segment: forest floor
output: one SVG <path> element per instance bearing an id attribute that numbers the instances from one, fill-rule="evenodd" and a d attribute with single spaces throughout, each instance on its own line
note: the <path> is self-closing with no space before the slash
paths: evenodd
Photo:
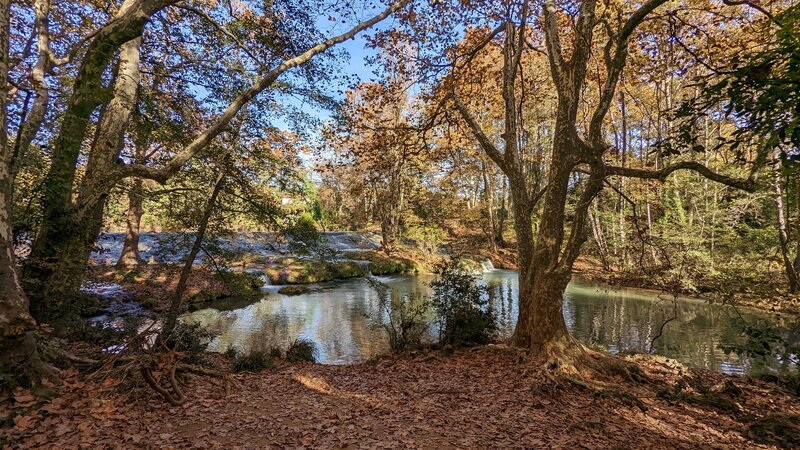
<path id="1" fill-rule="evenodd" d="M 501 345 L 455 351 L 452 355 L 429 353 L 412 358 L 388 357 L 356 366 L 331 366 L 302 363 L 284 363 L 264 372 L 231 374 L 233 386 L 229 394 L 206 379 L 191 378 L 185 390 L 188 400 L 183 406 L 168 406 L 150 388 L 138 387 L 123 394 L 113 380 L 87 380 L 85 376 L 67 375 L 58 395 L 41 404 L 28 391 L 18 390 L 0 404 L 0 419 L 15 411 L 10 427 L 0 428 L 0 447 L 17 448 L 483 448 L 720 448 L 800 448 L 800 398 L 777 385 L 752 378 L 729 377 L 716 372 L 686 371 L 672 362 L 647 359 L 642 364 L 651 381 L 642 384 L 613 379 L 614 391 L 604 395 L 573 385 L 552 389 L 546 387 L 540 361 L 525 361 L 520 354 Z"/>

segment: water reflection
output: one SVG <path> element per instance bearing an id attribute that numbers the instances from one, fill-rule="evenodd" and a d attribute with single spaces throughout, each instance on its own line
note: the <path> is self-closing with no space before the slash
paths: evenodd
<path id="1" fill-rule="evenodd" d="M 736 323 L 740 313 L 748 322 L 765 321 L 775 324 L 790 320 L 751 310 L 740 310 L 738 314 L 732 307 L 708 304 L 702 301 L 683 299 L 676 302 L 670 296 L 659 296 L 652 292 L 632 289 L 613 290 L 584 281 L 574 281 L 568 288 L 564 300 L 564 315 L 568 327 L 577 338 L 588 344 L 604 348 L 613 353 L 632 350 L 646 353 L 652 347 L 656 353 L 677 359 L 691 366 L 720 370 L 730 373 L 752 372 L 764 368 L 732 352 L 725 354 L 723 348 L 742 344 L 745 339 Z M 332 364 L 348 364 L 361 362 L 388 351 L 386 333 L 372 318 L 380 316 L 377 294 L 361 278 L 318 285 L 311 293 L 289 297 L 277 293 L 274 286 L 264 299 L 246 307 L 229 311 L 206 309 L 187 315 L 185 319 L 203 323 L 219 335 L 211 344 L 211 350 L 222 352 L 232 347 L 243 353 L 253 350 L 268 350 L 273 346 L 285 347 L 296 337 L 310 339 L 317 344 L 317 356 L 320 362 Z M 481 281 L 489 287 L 490 306 L 497 315 L 501 332 L 508 337 L 511 333 L 518 313 L 516 299 L 518 284 L 516 272 L 497 270 L 483 274 Z M 426 276 L 393 276 L 380 279 L 402 293 L 430 294 L 427 284 L 431 278 Z M 765 365 L 772 370 L 797 370 L 796 354 L 783 361 L 770 358 Z"/>

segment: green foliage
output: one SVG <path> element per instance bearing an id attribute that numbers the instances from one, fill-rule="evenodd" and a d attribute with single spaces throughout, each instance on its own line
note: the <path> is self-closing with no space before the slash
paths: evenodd
<path id="1" fill-rule="evenodd" d="M 355 252 L 345 253 L 345 258 L 356 260 L 365 260 L 370 262 L 369 267 L 370 273 L 374 275 L 383 275 L 403 273 L 413 273 L 418 270 L 414 261 L 397 256 L 390 256 L 374 251 L 364 251 L 360 252 Z"/>
<path id="2" fill-rule="evenodd" d="M 440 228 L 436 226 L 420 224 L 421 225 L 414 225 L 407 228 L 405 234 L 406 239 L 412 241 L 417 249 L 432 254 L 438 252 L 439 248 L 444 242 L 446 238 L 446 233 Z"/>
<path id="3" fill-rule="evenodd" d="M 486 287 L 478 285 L 475 276 L 466 270 L 459 259 L 455 258 L 440 265 L 437 270 L 439 277 L 430 283 L 433 290 L 432 303 L 437 315 L 440 343 L 457 346 L 468 345 L 481 345 L 491 342 L 497 330 L 497 324 L 494 314 L 489 310 L 488 296 Z"/>
<path id="4" fill-rule="evenodd" d="M 176 351 L 187 354 L 189 359 L 196 359 L 201 353 L 205 352 L 212 339 L 216 336 L 214 333 L 207 329 L 201 323 L 190 323 L 178 321 L 175 327 L 170 335 L 166 336 L 165 342 L 168 347 Z"/>
<path id="5" fill-rule="evenodd" d="M 281 358 L 283 355 L 281 348 L 277 346 L 274 346 L 270 348 L 269 355 L 273 358 Z"/>
<path id="6" fill-rule="evenodd" d="M 733 117 L 742 125 L 726 140 L 722 140 L 719 145 L 744 151 L 744 144 L 754 139 L 760 142 L 767 149 L 800 147 L 800 79 L 797 75 L 800 71 L 800 6 L 793 6 L 784 11 L 775 18 L 781 25 L 774 36 L 773 42 L 760 52 L 733 57 L 728 68 L 715 76 L 701 79 L 702 98 L 684 104 L 678 112 L 677 117 L 685 120 L 681 128 L 684 144 L 702 151 L 707 151 L 697 140 L 692 130 L 695 122 L 718 104 L 724 105 L 725 114 Z M 798 154 L 786 155 L 788 161 L 798 159 Z"/>
<path id="7" fill-rule="evenodd" d="M 317 259 L 321 264 L 338 258 L 338 252 L 329 246 L 327 238 L 317 230 L 316 222 L 310 214 L 301 214 L 297 219 L 285 232 L 289 238 L 289 248 L 292 253 L 303 256 L 310 256 Z"/>
<path id="8" fill-rule="evenodd" d="M 315 354 L 316 350 L 315 344 L 312 341 L 298 337 L 290 345 L 286 352 L 286 359 L 290 362 L 299 362 L 303 361 L 312 362 L 316 362 Z"/>
<path id="9" fill-rule="evenodd" d="M 422 346 L 422 339 L 430 326 L 430 305 L 426 298 L 416 293 L 402 295 L 396 290 L 372 277 L 367 277 L 367 282 L 376 291 L 379 301 L 379 317 L 374 318 L 388 333 L 390 348 L 395 351 L 406 351 L 418 349 Z"/>
<path id="10" fill-rule="evenodd" d="M 322 262 L 315 260 L 307 260 L 295 258 L 281 258 L 264 270 L 272 284 L 303 284 L 358 277 L 366 275 L 366 268 L 353 261 Z"/>
<path id="11" fill-rule="evenodd" d="M 258 372 L 273 367 L 272 356 L 262 351 L 253 351 L 246 355 L 235 355 L 232 365 L 232 369 L 236 372 Z"/>

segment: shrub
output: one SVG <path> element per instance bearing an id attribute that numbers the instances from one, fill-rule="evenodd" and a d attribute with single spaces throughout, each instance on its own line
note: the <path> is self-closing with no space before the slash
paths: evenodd
<path id="1" fill-rule="evenodd" d="M 496 316 L 488 309 L 488 294 L 485 287 L 477 284 L 476 277 L 468 272 L 459 259 L 452 259 L 438 266 L 437 271 L 439 278 L 429 283 L 434 293 L 431 302 L 436 313 L 439 330 L 440 344 L 457 346 L 472 345 L 482 345 L 491 342 L 497 330 Z"/>
<path id="2" fill-rule="evenodd" d="M 427 299 L 417 294 L 400 295 L 398 291 L 372 277 L 367 277 L 368 284 L 378 293 L 381 316 L 375 319 L 387 330 L 391 349 L 397 351 L 406 351 L 420 348 L 422 344 L 422 338 L 430 326 L 429 314 L 430 306 Z"/>
<path id="3" fill-rule="evenodd" d="M 317 230 L 316 224 L 313 218 L 307 214 L 303 214 L 287 229 L 286 233 L 289 238 L 289 250 L 294 254 L 305 256 L 311 256 L 323 263 L 338 258 L 338 251 L 330 247 L 327 238 Z"/>
<path id="4" fill-rule="evenodd" d="M 315 354 L 316 350 L 314 343 L 309 340 L 301 338 L 296 338 L 290 345 L 286 352 L 286 359 L 290 362 L 296 362 L 303 361 L 316 362 Z"/>
<path id="5" fill-rule="evenodd" d="M 258 372 L 273 367 L 272 356 L 262 351 L 253 351 L 246 355 L 236 355 L 233 361 L 232 367 L 235 372 Z"/>
<path id="6" fill-rule="evenodd" d="M 446 239 L 446 233 L 440 227 L 421 225 L 416 225 L 408 227 L 405 234 L 406 239 L 412 241 L 417 249 L 429 254 L 434 254 L 438 252 L 439 248 Z"/>
<path id="7" fill-rule="evenodd" d="M 186 353 L 190 359 L 196 359 L 201 353 L 205 352 L 209 344 L 215 335 L 214 333 L 204 327 L 199 323 L 190 323 L 179 321 L 178 322 L 170 335 L 166 337 L 165 343 L 169 347 L 178 352 Z"/>

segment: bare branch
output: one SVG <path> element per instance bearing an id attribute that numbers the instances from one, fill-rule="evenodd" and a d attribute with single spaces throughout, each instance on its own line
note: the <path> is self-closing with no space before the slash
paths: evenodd
<path id="1" fill-rule="evenodd" d="M 267 68 L 260 60 L 239 38 L 219 23 L 207 13 L 192 6 L 182 3 L 174 5 L 178 8 L 188 11 L 197 15 L 205 20 L 219 31 L 232 40 L 236 45 L 240 49 L 246 54 L 263 69 Z"/>
<path id="2" fill-rule="evenodd" d="M 744 0 L 721 0 L 725 5 L 732 6 L 747 6 L 752 8 L 756 10 L 764 15 L 771 21 L 777 25 L 777 26 L 782 28 L 783 26 L 775 17 L 775 16 L 768 11 L 762 7 L 750 1 Z"/>
<path id="3" fill-rule="evenodd" d="M 645 3 L 630 16 L 616 36 L 611 38 L 615 41 L 614 45 L 615 49 L 614 54 L 606 63 L 608 75 L 597 106 L 591 118 L 589 130 L 589 142 L 597 148 L 602 148 L 602 123 L 610 107 L 620 75 L 625 65 L 628 53 L 628 46 L 629 40 L 633 33 L 649 14 L 668 0 L 650 0 Z M 611 48 L 607 46 L 607 51 Z"/>
<path id="4" fill-rule="evenodd" d="M 749 192 L 754 192 L 756 188 L 754 174 L 745 179 L 720 174 L 695 161 L 683 161 L 665 167 L 659 170 L 652 170 L 629 168 L 614 166 L 606 166 L 605 170 L 607 175 L 616 175 L 626 177 L 645 179 L 655 179 L 663 182 L 672 173 L 679 170 L 692 170 L 711 180 L 722 184 Z"/>
<path id="5" fill-rule="evenodd" d="M 497 149 L 472 116 L 466 107 L 455 93 L 451 93 L 448 95 L 452 98 L 456 108 L 475 136 L 482 148 L 493 161 L 505 172 L 507 168 L 505 160 L 502 153 Z"/>
<path id="6" fill-rule="evenodd" d="M 545 42 L 552 75 L 555 82 L 558 86 L 565 81 L 566 65 L 562 51 L 556 15 L 556 8 L 553 0 L 546 0 L 543 6 Z"/>

